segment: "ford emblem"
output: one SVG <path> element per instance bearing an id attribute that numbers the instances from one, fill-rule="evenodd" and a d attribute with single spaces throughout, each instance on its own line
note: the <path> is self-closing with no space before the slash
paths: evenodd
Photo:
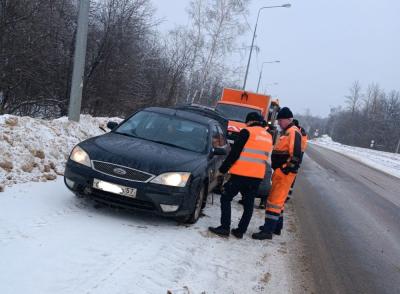
<path id="1" fill-rule="evenodd" d="M 127 172 L 125 172 L 127 171 L 121 168 L 114 168 L 113 171 L 115 174 L 122 175 L 126 175 Z"/>

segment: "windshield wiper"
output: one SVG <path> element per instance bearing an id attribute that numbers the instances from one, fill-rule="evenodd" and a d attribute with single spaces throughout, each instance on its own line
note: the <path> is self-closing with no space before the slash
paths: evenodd
<path id="1" fill-rule="evenodd" d="M 169 146 L 178 148 L 190 151 L 195 152 L 195 151 L 181 146 L 166 142 L 162 141 L 153 140 L 147 139 L 147 140 L 157 143 Z"/>
<path id="2" fill-rule="evenodd" d="M 121 132 L 114 132 L 114 133 L 122 135 L 129 137 L 137 138 L 141 138 L 132 134 L 125 133 Z"/>

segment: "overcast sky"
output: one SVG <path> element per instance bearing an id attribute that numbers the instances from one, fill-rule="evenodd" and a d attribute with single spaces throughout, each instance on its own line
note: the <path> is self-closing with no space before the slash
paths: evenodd
<path id="1" fill-rule="evenodd" d="M 280 60 L 281 64 L 268 64 L 264 65 L 263 80 L 264 84 L 278 82 L 280 85 L 268 85 L 268 93 L 280 97 L 281 105 L 290 107 L 297 113 L 304 113 L 308 107 L 314 115 L 327 116 L 331 106 L 342 105 L 352 83 L 358 79 L 364 89 L 370 82 L 376 82 L 385 90 L 400 89 L 400 0 L 303 0 L 281 1 L 253 0 L 250 8 L 249 23 L 253 28 L 259 7 L 292 3 L 292 8 L 266 9 L 262 11 L 257 32 L 257 44 L 261 50 L 252 60 L 250 70 L 247 90 L 256 90 L 260 65 L 263 61 Z M 160 26 L 161 31 L 166 32 L 177 24 L 188 24 L 188 18 L 185 10 L 190 0 L 152 0 L 157 12 L 157 17 L 166 19 Z M 252 33 L 250 29 L 239 42 L 250 46 Z M 235 56 L 235 62 L 244 66 L 247 59 L 239 56 Z"/>

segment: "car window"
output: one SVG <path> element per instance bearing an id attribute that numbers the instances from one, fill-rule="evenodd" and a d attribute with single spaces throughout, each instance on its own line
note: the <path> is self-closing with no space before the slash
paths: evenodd
<path id="1" fill-rule="evenodd" d="M 225 146 L 225 137 L 224 137 L 222 129 L 218 126 L 217 125 L 213 125 L 212 130 L 212 146 L 215 148 L 221 147 Z"/>
<path id="2" fill-rule="evenodd" d="M 221 127 L 219 126 L 217 126 L 218 131 L 219 135 L 219 138 L 221 146 L 223 146 L 227 145 L 227 140 L 223 131 Z"/>
<path id="3" fill-rule="evenodd" d="M 125 122 L 116 129 L 115 132 L 147 140 L 156 141 L 163 144 L 172 145 L 180 148 L 202 153 L 206 150 L 208 143 L 208 130 L 207 126 L 193 121 L 183 119 L 174 115 L 170 115 L 147 111 L 140 111 Z"/>

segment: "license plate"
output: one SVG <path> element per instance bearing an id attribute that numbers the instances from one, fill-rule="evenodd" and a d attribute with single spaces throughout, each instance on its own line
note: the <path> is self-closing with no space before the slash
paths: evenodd
<path id="1" fill-rule="evenodd" d="M 135 198 L 137 193 L 137 189 L 120 185 L 103 181 L 98 179 L 94 179 L 93 182 L 93 188 L 101 190 L 107 192 L 124 196 L 132 198 Z"/>

